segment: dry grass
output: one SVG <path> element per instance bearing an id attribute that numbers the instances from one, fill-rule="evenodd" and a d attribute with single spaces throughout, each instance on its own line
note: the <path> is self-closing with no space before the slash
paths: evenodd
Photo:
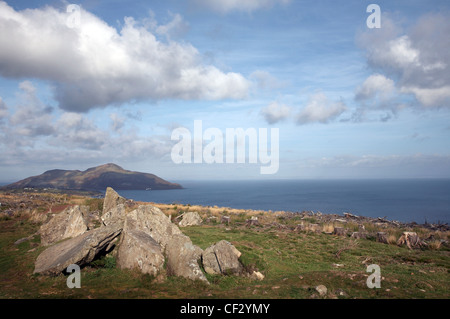
<path id="1" fill-rule="evenodd" d="M 427 247 L 429 248 L 427 249 L 434 250 L 439 250 L 441 248 L 442 244 L 443 243 L 439 240 L 434 240 L 429 242 Z"/>
<path id="2" fill-rule="evenodd" d="M 334 230 L 335 226 L 331 223 L 324 223 L 322 227 L 322 231 L 325 233 L 332 233 Z"/>
<path id="3" fill-rule="evenodd" d="M 397 238 L 396 236 L 391 234 L 391 235 L 388 236 L 387 240 L 388 244 L 395 245 L 397 244 Z"/>

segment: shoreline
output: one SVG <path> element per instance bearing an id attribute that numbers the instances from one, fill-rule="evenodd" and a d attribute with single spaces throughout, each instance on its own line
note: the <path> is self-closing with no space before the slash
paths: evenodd
<path id="1" fill-rule="evenodd" d="M 309 210 L 298 211 L 294 212 L 285 210 L 276 210 L 250 209 L 229 207 L 227 206 L 187 204 L 177 203 L 164 203 L 160 202 L 136 200 L 128 198 L 128 200 L 136 203 L 149 204 L 153 205 L 163 210 L 169 210 L 174 207 L 184 208 L 185 212 L 197 210 L 203 212 L 207 212 L 211 210 L 229 213 L 236 215 L 243 214 L 248 216 L 265 215 L 272 215 L 277 218 L 281 216 L 288 219 L 296 217 L 302 219 L 312 218 L 321 223 L 335 223 L 342 224 L 351 223 L 358 224 L 369 223 L 383 227 L 408 228 L 418 227 L 438 231 L 445 231 L 450 230 L 449 224 L 445 222 L 431 222 L 419 223 L 415 221 L 405 222 L 387 218 L 387 216 L 381 217 L 372 217 L 344 212 L 341 214 L 316 212 Z M 59 189 L 45 189 L 31 188 L 29 189 L 0 189 L 0 195 L 29 196 L 37 195 L 40 196 L 47 194 L 54 195 L 76 196 L 87 197 L 93 199 L 102 199 L 105 193 L 101 191 L 67 190 Z M 1 207 L 0 213 L 4 213 L 5 209 Z"/>

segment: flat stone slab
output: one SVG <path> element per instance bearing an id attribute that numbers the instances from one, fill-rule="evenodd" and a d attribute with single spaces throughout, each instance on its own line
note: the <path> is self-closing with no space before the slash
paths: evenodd
<path id="1" fill-rule="evenodd" d="M 75 264 L 82 266 L 92 261 L 96 255 L 110 245 L 113 240 L 121 233 L 122 229 L 117 227 L 105 226 L 84 233 L 78 236 L 56 244 L 43 251 L 38 257 L 35 263 L 34 273 L 38 273 L 46 275 L 56 275 L 62 272 L 71 264 Z"/>

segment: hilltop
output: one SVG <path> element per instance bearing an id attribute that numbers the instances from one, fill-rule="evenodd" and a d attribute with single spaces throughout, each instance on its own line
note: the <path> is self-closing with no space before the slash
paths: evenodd
<path id="1" fill-rule="evenodd" d="M 67 285 L 68 274 L 62 273 L 56 276 L 34 273 L 36 261 L 50 246 L 45 246 L 47 230 L 51 225 L 62 226 L 58 221 L 70 212 L 80 212 L 88 230 L 80 236 L 109 229 L 108 219 L 118 214 L 103 215 L 108 209 L 104 199 L 70 194 L 0 192 L 0 298 L 48 298 L 181 299 L 188 299 L 191 304 L 197 299 L 251 299 L 255 298 L 278 299 L 449 299 L 450 283 L 448 273 L 450 268 L 449 247 L 450 232 L 447 227 L 430 228 L 415 224 L 401 225 L 380 219 L 370 220 L 349 214 L 335 218 L 329 215 L 305 212 L 300 213 L 242 210 L 227 207 L 148 203 L 124 199 L 125 215 L 134 217 L 134 211 L 143 205 L 149 210 L 160 209 L 175 226 L 205 253 L 213 245 L 225 239 L 241 253 L 239 260 L 245 272 L 258 272 L 263 275 L 259 279 L 229 274 L 209 274 L 201 258 L 196 262 L 209 283 L 173 275 L 168 258 L 163 264 L 159 274 L 142 273 L 140 269 L 120 269 L 120 257 L 113 250 L 105 255 L 101 254 L 81 269 L 81 289 L 69 289 Z M 372 289 L 366 285 L 370 274 L 367 269 L 373 263 L 381 268 L 381 287 Z M 406 233 L 418 235 L 417 245 L 408 246 L 402 239 Z M 191 213 L 200 216 L 199 223 L 186 225 L 185 219 Z M 50 245 L 69 244 L 75 238 L 56 239 L 56 243 Z M 121 237 L 113 244 L 120 248 L 126 239 Z M 170 306 L 170 312 L 180 311 Z M 61 227 L 66 236 L 68 228 Z"/>
<path id="2" fill-rule="evenodd" d="M 54 169 L 47 171 L 40 175 L 30 177 L 8 185 L 4 186 L 3 189 L 16 189 L 35 188 L 40 189 L 49 188 L 63 190 L 71 190 L 88 191 L 99 190 L 104 191 L 106 187 L 110 186 L 118 190 L 143 190 L 150 189 L 155 190 L 178 189 L 183 188 L 178 184 L 169 182 L 153 174 L 137 172 L 126 170 L 116 164 L 111 163 L 87 169 L 86 171 Z"/>

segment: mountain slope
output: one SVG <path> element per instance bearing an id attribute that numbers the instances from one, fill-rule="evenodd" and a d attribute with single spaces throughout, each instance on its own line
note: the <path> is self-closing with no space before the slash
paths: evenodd
<path id="1" fill-rule="evenodd" d="M 118 190 L 141 190 L 150 189 L 154 190 L 171 189 L 178 189 L 183 188 L 178 184 L 169 182 L 153 174 L 130 171 L 126 170 L 115 164 L 111 163 L 87 169 L 86 171 L 72 170 L 64 170 L 56 169 L 47 171 L 40 175 L 30 177 L 3 187 L 7 189 L 36 188 L 52 188 L 72 190 L 103 190 L 107 187 L 111 187 Z"/>

